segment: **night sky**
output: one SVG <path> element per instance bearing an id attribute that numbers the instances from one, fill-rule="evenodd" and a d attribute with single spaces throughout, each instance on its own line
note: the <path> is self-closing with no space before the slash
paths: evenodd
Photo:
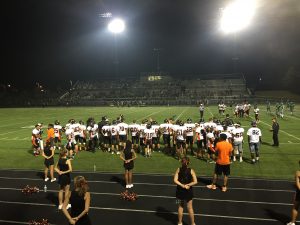
<path id="1" fill-rule="evenodd" d="M 233 34 L 225 35 L 219 30 L 220 18 L 220 9 L 225 7 L 229 0 L 105 0 L 1 0 L 1 83 L 9 82 L 21 84 L 29 84 L 37 81 L 50 84 L 71 80 L 100 80 L 104 77 L 111 77 L 114 73 L 115 48 L 118 52 L 120 77 L 138 77 L 142 71 L 156 71 L 157 65 L 157 56 L 153 49 L 160 48 L 160 70 L 169 72 L 171 76 L 181 76 L 187 74 L 198 77 L 202 74 L 229 73 L 235 72 L 232 60 L 236 44 L 236 54 L 239 58 L 237 71 L 244 73 L 249 81 L 254 82 L 260 77 L 265 81 L 284 76 L 292 67 L 299 71 L 300 57 L 300 0 L 257 0 L 259 4 L 253 21 L 251 25 L 237 34 L 235 39 Z M 107 25 L 110 19 L 101 17 L 101 13 L 111 12 L 113 16 L 123 18 L 126 24 L 126 30 L 114 39 L 114 35 L 107 30 Z"/>

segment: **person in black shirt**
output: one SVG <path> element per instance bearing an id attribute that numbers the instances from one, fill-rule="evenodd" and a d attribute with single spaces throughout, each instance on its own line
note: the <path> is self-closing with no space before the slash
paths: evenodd
<path id="1" fill-rule="evenodd" d="M 300 172 L 298 169 L 295 174 L 295 184 L 296 190 L 295 192 L 293 205 L 291 215 L 291 222 L 287 223 L 287 225 L 295 225 L 298 214 L 298 212 L 300 204 Z M 299 163 L 300 165 L 300 160 Z"/>
<path id="2" fill-rule="evenodd" d="M 88 192 L 89 187 L 88 186 L 86 179 L 82 176 L 76 176 L 74 179 L 74 190 L 66 195 L 65 200 L 63 206 L 63 212 L 69 221 L 69 224 L 84 225 L 91 225 L 91 223 L 90 219 L 88 215 L 90 204 L 90 192 Z M 68 212 L 67 207 L 69 203 L 72 205 L 70 213 Z"/>
<path id="3" fill-rule="evenodd" d="M 65 196 L 68 195 L 70 187 L 71 178 L 70 173 L 72 172 L 72 168 L 71 161 L 68 159 L 67 158 L 68 151 L 65 149 L 60 152 L 60 157 L 55 167 L 55 171 L 59 174 L 58 182 L 60 186 L 59 194 L 58 195 L 59 205 L 58 209 L 62 209 L 63 204 L 64 194 L 65 192 Z M 70 205 L 68 205 L 68 208 L 72 206 Z"/>
<path id="4" fill-rule="evenodd" d="M 189 163 L 190 162 L 188 157 L 183 157 L 181 161 L 181 168 L 178 168 L 175 173 L 174 178 L 174 183 L 177 184 L 176 193 L 176 197 L 178 201 L 178 225 L 182 225 L 182 221 L 183 213 L 184 202 L 187 202 L 187 207 L 190 219 L 190 223 L 191 225 L 195 225 L 194 218 L 194 212 L 192 203 L 193 195 L 193 191 L 192 186 L 196 185 L 197 183 L 197 178 L 195 173 L 194 170 L 188 167 Z"/>
<path id="5" fill-rule="evenodd" d="M 272 120 L 272 128 L 269 130 L 273 132 L 273 145 L 271 146 L 277 146 L 278 148 L 279 144 L 278 134 L 279 132 L 279 125 L 276 118 L 274 117 Z"/>
<path id="6" fill-rule="evenodd" d="M 133 148 L 132 147 L 132 143 L 129 139 L 128 141 L 127 139 L 125 147 L 120 157 L 124 162 L 125 174 L 124 173 L 125 178 L 126 188 L 131 188 L 133 187 L 132 180 L 132 171 L 134 167 L 134 161 L 136 158 L 136 154 Z"/>
<path id="7" fill-rule="evenodd" d="M 45 159 L 44 161 L 45 169 L 44 168 L 45 179 L 44 177 L 45 182 L 49 180 L 48 175 L 48 171 L 50 171 L 50 174 L 51 182 L 53 182 L 57 179 L 55 178 L 54 177 L 54 151 L 55 151 L 53 146 L 51 146 L 51 142 L 46 142 L 45 146 L 43 150 L 42 155 Z"/>

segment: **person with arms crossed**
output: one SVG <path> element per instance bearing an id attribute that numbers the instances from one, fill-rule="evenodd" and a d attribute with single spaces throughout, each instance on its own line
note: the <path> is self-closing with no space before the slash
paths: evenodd
<path id="1" fill-rule="evenodd" d="M 192 186 L 196 185 L 197 183 L 197 178 L 195 173 L 193 169 L 189 168 L 189 163 L 190 161 L 188 157 L 183 157 L 181 160 L 181 168 L 178 168 L 175 173 L 174 178 L 174 182 L 177 186 L 176 191 L 176 197 L 178 201 L 178 225 L 182 225 L 183 212 L 184 202 L 186 202 L 191 225 L 195 225 L 194 219 L 193 200 L 193 190 Z"/>

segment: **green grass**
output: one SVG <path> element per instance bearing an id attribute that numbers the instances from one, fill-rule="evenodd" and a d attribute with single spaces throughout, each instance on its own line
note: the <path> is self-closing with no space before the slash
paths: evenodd
<path id="1" fill-rule="evenodd" d="M 43 161 L 42 157 L 34 157 L 32 154 L 30 138 L 34 123 L 42 122 L 46 125 L 53 122 L 58 118 L 64 125 L 70 118 L 86 120 L 87 118 L 93 116 L 98 122 L 103 115 L 107 115 L 111 120 L 116 118 L 120 114 L 124 114 L 127 124 L 136 118 L 139 122 L 144 118 L 152 118 L 162 123 L 165 118 L 173 117 L 185 120 L 190 117 L 196 122 L 199 116 L 197 107 L 132 107 L 128 108 L 98 107 L 72 107 L 68 108 L 20 108 L 0 109 L 0 168 L 34 169 L 39 170 L 43 169 Z M 280 127 L 279 139 L 281 147 L 277 148 L 272 147 L 272 134 L 269 130 L 270 128 L 272 115 L 268 115 L 265 110 L 266 106 L 262 105 L 260 115 L 261 121 L 258 126 L 261 128 L 263 135 L 262 139 L 264 143 L 261 147 L 261 162 L 257 165 L 252 165 L 246 162 L 240 163 L 234 162 L 231 167 L 231 176 L 273 178 L 288 179 L 293 179 L 294 173 L 299 167 L 298 164 L 300 153 L 300 136 L 299 132 L 300 118 L 300 114 L 295 106 L 296 111 L 294 116 L 287 115 L 284 119 L 279 119 Z M 93 170 L 95 164 L 98 171 L 123 172 L 122 162 L 118 156 L 98 151 L 94 153 L 82 151 L 78 154 L 72 164 L 74 170 L 94 171 Z M 146 173 L 166 173 L 171 175 L 179 165 L 178 161 L 161 153 L 155 152 L 152 158 L 145 158 L 139 154 L 135 164 L 135 172 Z M 211 176 L 215 166 L 194 158 L 191 158 L 191 166 L 199 176 Z M 217 106 L 208 106 L 205 112 L 205 121 L 213 115 L 217 115 Z M 240 120 L 245 130 L 249 129 L 251 118 L 246 118 Z M 247 139 L 245 134 L 244 152 L 244 156 L 249 158 L 249 153 Z M 226 112 L 231 113 L 231 109 L 229 107 Z M 55 160 L 59 157 L 56 153 Z"/>

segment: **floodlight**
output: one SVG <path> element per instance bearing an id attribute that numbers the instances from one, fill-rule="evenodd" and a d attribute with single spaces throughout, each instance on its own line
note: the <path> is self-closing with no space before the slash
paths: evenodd
<path id="1" fill-rule="evenodd" d="M 226 33 L 234 33 L 241 30 L 249 25 L 255 13 L 256 5 L 256 0 L 236 0 L 232 2 L 232 3 L 222 10 L 221 26 L 221 30 Z"/>
<path id="2" fill-rule="evenodd" d="M 115 33 L 120 33 L 124 31 L 125 27 L 124 21 L 120 19 L 115 19 L 111 21 L 108 26 L 108 30 L 111 31 L 111 32 L 117 34 Z"/>

